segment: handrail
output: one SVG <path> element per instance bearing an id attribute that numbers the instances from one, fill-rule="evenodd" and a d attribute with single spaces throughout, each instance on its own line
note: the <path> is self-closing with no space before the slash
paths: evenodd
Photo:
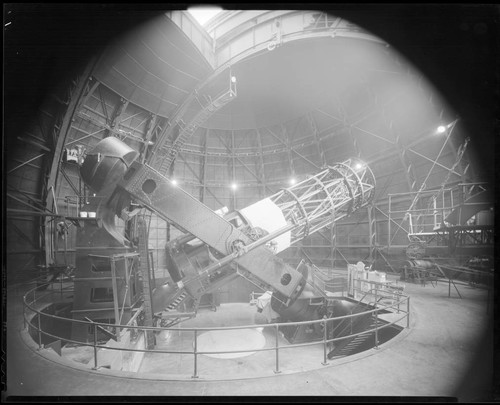
<path id="1" fill-rule="evenodd" d="M 352 308 L 351 309 L 351 319 L 355 317 L 356 315 L 370 313 L 368 312 L 361 312 L 354 314 L 352 312 L 359 308 L 363 305 L 367 305 L 363 301 L 364 298 L 369 295 L 373 295 L 372 291 L 376 290 L 375 291 L 375 297 L 376 295 L 376 291 L 378 290 L 373 288 L 367 291 L 366 291 L 362 298 L 359 301 L 357 305 Z M 341 334 L 345 332 L 348 328 L 352 328 L 353 324 L 352 320 L 351 323 L 346 325 L 341 329 L 339 333 Z M 339 323 L 332 331 L 333 334 L 343 323 L 344 322 L 339 322 Z M 350 335 L 343 337 L 346 339 L 351 336 L 357 336 L 356 335 Z M 339 319 L 342 317 L 337 317 L 333 319 Z M 378 303 L 379 299 L 374 302 Z"/>
<path id="2" fill-rule="evenodd" d="M 166 330 L 185 331 L 204 330 L 202 331 L 217 330 L 246 329 L 250 328 L 261 327 L 263 325 L 244 325 L 238 326 L 216 327 L 218 328 L 210 327 L 184 328 L 168 328 L 143 326 L 123 325 L 95 322 L 90 322 L 82 320 L 72 319 L 62 317 L 55 315 L 45 314 L 38 310 L 33 308 L 27 303 L 25 299 L 28 294 L 39 287 L 35 287 L 34 289 L 30 290 L 24 295 L 23 300 L 25 306 L 33 312 L 39 314 L 56 319 L 92 325 L 96 325 L 124 329 L 131 329 L 129 328 L 145 330 Z M 333 318 L 326 318 L 327 321 L 332 320 L 337 320 L 360 316 L 369 313 L 373 313 L 382 309 L 393 308 L 390 304 L 370 310 L 354 314 L 341 316 Z M 263 326 L 279 326 L 300 325 L 315 324 L 324 322 L 326 319 L 318 319 L 320 320 L 291 322 L 281 323 L 269 323 Z M 403 302 L 409 298 L 408 296 L 404 296 Z M 42 297 L 46 297 L 49 293 Z M 35 302 L 34 300 L 31 304 Z"/>
<path id="3" fill-rule="evenodd" d="M 365 315 L 374 313 L 377 320 L 379 311 L 391 308 L 397 308 L 393 305 L 380 305 L 373 309 L 353 314 L 331 318 L 327 318 L 310 321 L 306 321 L 279 323 L 273 323 L 261 325 L 243 325 L 237 326 L 184 328 L 176 327 L 162 327 L 135 325 L 131 324 L 119 325 L 100 322 L 90 322 L 82 320 L 67 318 L 55 315 L 47 314 L 33 307 L 39 300 L 36 296 L 36 292 L 39 287 L 35 287 L 27 292 L 23 297 L 23 307 L 34 313 L 28 320 L 24 309 L 23 313 L 24 323 L 37 332 L 39 349 L 43 349 L 42 340 L 42 335 L 82 346 L 90 346 L 94 348 L 94 369 L 99 369 L 97 353 L 97 349 L 115 350 L 130 352 L 166 354 L 192 354 L 194 358 L 194 374 L 191 378 L 197 378 L 197 356 L 203 354 L 224 354 L 269 351 L 276 351 L 276 366 L 275 373 L 279 373 L 279 349 L 292 349 L 298 347 L 318 345 L 323 344 L 324 351 L 323 365 L 329 364 L 326 357 L 327 347 L 329 343 L 375 332 L 377 337 L 378 330 L 395 324 L 407 317 L 407 328 L 409 328 L 410 304 L 410 297 L 406 296 L 399 302 L 397 309 L 404 314 L 396 320 L 379 326 L 377 322 L 374 328 L 345 336 L 327 338 L 326 332 L 322 340 L 283 346 L 279 346 L 279 332 L 281 326 L 323 325 L 325 332 L 328 322 L 337 321 L 341 323 L 345 319 L 351 319 Z M 116 328 L 120 331 L 125 330 L 135 330 L 139 332 L 154 331 L 160 332 L 164 330 L 186 332 L 192 332 L 194 336 L 193 351 L 180 350 L 148 349 L 117 347 L 113 347 L 97 344 L 97 326 Z M 199 332 L 221 330 L 254 329 L 263 327 L 274 328 L 276 337 L 274 346 L 258 349 L 244 349 L 220 351 L 197 351 L 197 339 Z M 94 342 L 81 342 L 51 334 L 41 328 L 41 316 L 73 323 L 92 325 L 94 337 Z M 401 310 L 399 305 L 407 301 L 407 311 Z M 60 291 L 54 290 L 43 296 L 44 298 L 51 293 L 59 295 Z M 32 322 L 38 313 L 38 319 L 37 326 Z M 28 302 L 28 298 L 31 293 L 34 297 L 33 301 Z M 379 344 L 376 336 L 375 347 Z"/>

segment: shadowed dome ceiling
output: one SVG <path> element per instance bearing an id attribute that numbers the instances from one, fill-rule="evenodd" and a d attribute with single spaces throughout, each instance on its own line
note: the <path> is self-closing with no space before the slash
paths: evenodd
<path id="1" fill-rule="evenodd" d="M 424 179 L 426 188 L 439 187 L 457 158 L 456 150 L 463 141 L 463 134 L 456 130 L 448 145 L 440 151 L 445 137 L 433 137 L 437 125 L 452 123 L 457 116 L 420 72 L 389 44 L 352 23 L 332 14 L 304 11 L 262 11 L 220 13 L 207 31 L 184 12 L 168 12 L 113 42 L 100 58 L 93 75 L 99 82 L 98 97 L 94 96 L 78 115 L 83 119 L 79 131 L 94 133 L 86 123 L 90 115 L 93 124 L 104 118 L 130 146 L 144 154 L 142 159 L 162 173 L 179 181 L 195 196 L 211 192 L 218 206 L 225 199 L 242 199 L 238 205 L 247 204 L 259 194 L 263 196 L 285 185 L 291 176 L 315 173 L 325 165 L 356 157 L 368 162 L 380 184 L 376 197 L 384 199 L 388 192 L 416 191 Z M 212 101 L 228 88 L 231 75 L 236 79 L 233 98 L 221 103 Z M 278 26 L 282 27 L 282 42 L 270 46 L 269 40 Z M 235 197 L 227 187 L 234 182 L 247 189 Z M 447 180 L 465 179 L 460 171 L 453 170 Z M 138 126 L 131 129 L 126 117 L 137 117 Z M 157 117 L 150 121 L 137 108 Z M 76 132 L 71 142 L 78 142 L 81 138 Z M 88 150 L 98 139 L 89 140 Z M 140 146 L 146 139 L 148 146 Z M 430 167 L 434 172 L 427 177 Z"/>
<path id="2" fill-rule="evenodd" d="M 40 244 L 40 224 L 52 225 L 45 213 L 66 209 L 69 199 L 89 196 L 81 183 L 78 165 L 68 160 L 68 152 L 89 151 L 103 138 L 115 136 L 140 153 L 140 161 L 156 168 L 210 208 L 240 209 L 291 184 L 291 180 L 317 173 L 320 167 L 356 156 L 368 163 L 377 180 L 375 205 L 386 213 L 388 194 L 397 193 L 407 200 L 421 189 L 438 189 L 445 184 L 476 181 L 494 184 L 497 111 L 494 89 L 498 87 L 496 64 L 498 53 L 498 9 L 492 6 L 454 5 L 333 5 L 329 11 L 237 10 L 224 12 L 203 28 L 185 12 L 168 10 L 164 5 L 60 4 L 12 4 L 6 5 L 5 40 L 5 154 L 6 196 L 9 218 L 9 257 L 20 264 L 11 268 L 31 268 L 34 263 L 48 262 L 50 251 Z M 212 103 L 214 95 L 229 86 L 229 74 L 235 75 L 237 96 L 220 108 Z M 452 125 L 441 136 L 434 131 L 440 123 Z M 470 138 L 465 155 L 463 145 Z"/>
<path id="3" fill-rule="evenodd" d="M 348 92 L 361 86 L 382 89 L 404 72 L 397 65 L 387 46 L 357 39 L 333 38 L 332 37 L 300 40 L 288 43 L 276 49 L 242 61 L 232 67 L 232 72 L 237 79 L 238 96 L 235 100 L 213 115 L 203 126 L 215 129 L 246 129 L 270 126 L 302 116 L 326 104 L 335 99 L 348 97 Z M 363 103 L 360 99 L 360 109 Z"/>
<path id="4" fill-rule="evenodd" d="M 205 79 L 212 70 L 209 64 L 196 48 L 190 39 L 165 15 L 161 15 L 122 36 L 109 45 L 97 64 L 94 75 L 101 82 L 127 100 L 153 113 L 168 117 L 174 113 L 199 82 Z"/>
<path id="5" fill-rule="evenodd" d="M 269 184 L 279 185 L 292 175 L 316 172 L 318 167 L 354 156 L 360 157 L 372 165 L 376 176 L 395 191 L 415 191 L 425 181 L 425 187 L 438 187 L 445 181 L 465 180 L 462 170 L 450 170 L 457 161 L 457 152 L 467 135 L 460 121 L 444 149 L 444 137 L 432 136 L 437 125 L 453 123 L 457 115 L 429 82 L 396 48 L 332 12 L 284 11 L 226 11 L 204 29 L 185 13 L 161 10 L 156 17 L 125 35 L 115 38 L 99 57 L 83 95 L 79 101 L 61 149 L 79 144 L 88 150 L 104 137 L 112 135 L 119 137 L 141 153 L 143 162 L 159 164 L 157 169 L 193 187 L 189 191 L 198 196 L 198 189 L 211 190 L 215 196 L 234 179 L 259 190 L 260 194 L 269 194 Z M 229 73 L 236 77 L 237 96 L 224 106 L 197 120 L 194 126 L 191 100 L 199 98 L 201 104 L 206 103 L 204 91 L 212 87 L 219 89 L 228 84 Z M 280 45 L 268 46 L 276 25 L 268 26 L 280 18 L 288 19 L 295 30 Z M 173 167 L 162 166 L 162 158 L 168 154 L 183 125 L 194 130 L 178 142 Z M 432 59 L 440 54 L 430 44 L 419 47 L 421 54 L 432 51 Z M 224 70 L 216 63 L 218 51 L 228 69 Z M 454 81 L 454 88 L 472 86 L 465 81 Z M 459 41 L 442 50 L 449 55 Z M 337 35 L 335 31 L 338 27 L 352 35 Z M 13 163 L 11 171 L 28 167 L 22 163 L 17 166 Z M 423 30 L 419 35 L 430 38 L 433 32 Z M 149 160 L 151 149 L 156 153 L 155 160 Z M 437 63 L 446 75 L 447 65 Z M 382 196 L 389 190 L 382 186 L 379 191 Z M 480 142 L 469 146 L 481 150 Z M 34 151 L 26 160 L 38 158 Z M 33 176 L 20 176 L 21 182 Z M 261 42 L 247 42 L 259 37 Z M 481 35 L 476 29 L 469 34 Z M 431 167 L 434 173 L 426 178 Z M 433 21 L 438 17 L 426 16 Z M 408 41 L 410 49 L 415 43 Z M 485 165 L 485 172 L 492 171 Z"/>

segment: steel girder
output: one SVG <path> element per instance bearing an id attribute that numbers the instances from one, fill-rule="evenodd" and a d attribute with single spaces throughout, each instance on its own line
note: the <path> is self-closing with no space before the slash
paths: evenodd
<path id="1" fill-rule="evenodd" d="M 81 74 L 76 80 L 75 85 L 70 94 L 67 107 L 62 115 L 60 124 L 58 128 L 55 147 L 49 172 L 48 172 L 46 189 L 43 197 L 45 201 L 46 207 L 57 207 L 57 202 L 54 197 L 57 195 L 56 189 L 58 185 L 60 165 L 66 141 L 74 116 L 78 111 L 84 101 L 97 87 L 97 83 L 92 83 L 91 74 L 97 60 L 92 59 Z M 54 253 L 49 247 L 51 244 L 52 233 L 55 232 L 54 222 L 45 217 L 44 231 L 45 231 L 44 239 L 45 249 L 45 264 L 49 265 L 55 260 Z"/>

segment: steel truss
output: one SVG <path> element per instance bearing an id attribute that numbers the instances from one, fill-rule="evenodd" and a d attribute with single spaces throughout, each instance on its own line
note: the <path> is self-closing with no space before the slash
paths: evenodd
<path id="1" fill-rule="evenodd" d="M 171 119 L 168 126 L 159 135 L 149 157 L 145 161 L 165 176 L 171 167 L 180 150 L 198 127 L 217 111 L 229 103 L 237 97 L 236 80 L 229 69 L 228 84 L 220 93 L 214 96 L 210 95 L 207 91 L 201 95 L 203 88 L 209 81 L 205 82 L 189 96 L 177 112 Z"/>
<path id="2" fill-rule="evenodd" d="M 435 232 L 445 241 L 446 241 L 451 254 L 455 253 L 457 248 L 469 246 L 493 246 L 494 242 L 494 230 L 492 226 L 488 226 L 459 226 L 451 227 Z"/>
<path id="3" fill-rule="evenodd" d="M 300 182 L 292 187 L 282 190 L 269 198 L 282 210 L 287 221 L 298 224 L 292 231 L 291 238 L 291 244 L 296 242 L 315 232 L 320 230 L 347 216 L 356 210 L 369 204 L 373 199 L 375 187 L 375 178 L 368 166 L 355 159 L 350 159 L 342 163 L 329 167 L 318 174 Z"/>

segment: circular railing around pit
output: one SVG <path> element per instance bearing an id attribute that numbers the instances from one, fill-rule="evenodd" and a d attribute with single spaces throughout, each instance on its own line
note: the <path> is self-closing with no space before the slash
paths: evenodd
<path id="1" fill-rule="evenodd" d="M 380 330 L 396 324 L 406 318 L 406 328 L 410 327 L 410 297 L 399 292 L 395 303 L 385 305 L 380 303 L 384 297 L 377 297 L 377 290 L 363 292 L 364 294 L 372 293 L 376 304 L 374 309 L 353 314 L 333 318 L 310 321 L 279 323 L 272 323 L 261 325 L 251 325 L 220 327 L 179 328 L 171 327 L 150 327 L 137 325 L 138 312 L 132 317 L 127 325 L 120 325 L 72 319 L 42 312 L 43 308 L 58 302 L 67 302 L 73 293 L 73 289 L 63 288 L 61 283 L 59 290 L 50 290 L 47 283 L 29 290 L 23 297 L 23 313 L 25 330 L 30 327 L 37 339 L 38 349 L 43 349 L 42 336 L 47 336 L 54 339 L 81 346 L 91 346 L 93 350 L 94 370 L 99 369 L 97 349 L 117 350 L 127 352 L 162 353 L 166 354 L 193 355 L 193 372 L 190 378 L 198 378 L 198 355 L 206 355 L 269 351 L 275 351 L 275 362 L 274 373 L 280 373 L 280 350 L 323 344 L 322 365 L 328 365 L 328 350 L 329 344 L 345 339 L 367 334 L 374 333 L 374 348 L 378 349 L 378 334 Z M 112 347 L 99 344 L 98 337 L 98 327 L 115 329 L 119 335 L 123 330 L 128 330 L 136 336 L 147 333 L 146 331 L 158 332 L 167 331 L 193 332 L 193 351 L 146 349 L 133 349 L 121 347 Z M 257 349 L 222 351 L 198 351 L 198 338 L 201 332 L 212 331 L 262 328 L 263 326 L 274 329 L 274 346 Z M 42 329 L 42 318 L 52 319 L 62 322 L 85 324 L 92 329 L 93 341 L 89 342 L 74 341 L 65 337 L 57 336 Z M 318 324 L 324 332 L 322 340 L 318 341 L 279 346 L 280 326 L 309 325 L 313 327 Z M 357 317 L 371 314 L 375 317 L 375 327 L 364 331 L 334 338 L 328 338 L 328 323 L 345 319 L 353 320 Z M 379 312 L 392 308 L 403 315 L 396 320 L 378 325 Z M 60 285 L 56 282 L 51 284 L 54 287 Z M 406 306 L 406 310 L 401 309 Z"/>

